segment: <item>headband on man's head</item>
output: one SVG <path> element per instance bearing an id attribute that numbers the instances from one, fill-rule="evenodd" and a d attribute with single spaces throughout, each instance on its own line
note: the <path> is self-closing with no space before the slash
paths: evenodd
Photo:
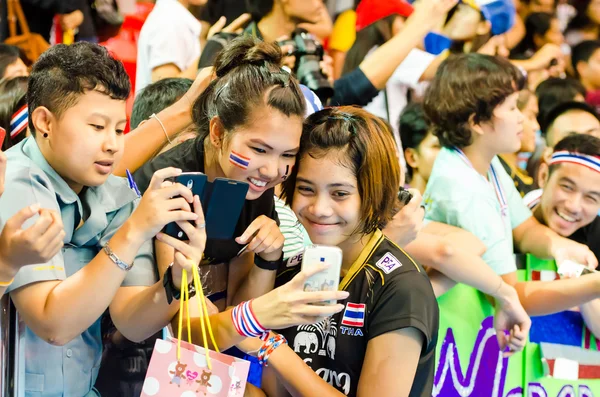
<path id="1" fill-rule="evenodd" d="M 24 104 L 21 108 L 12 115 L 10 123 L 10 137 L 13 138 L 20 134 L 21 132 L 25 131 L 28 125 L 28 106 Z"/>
<path id="2" fill-rule="evenodd" d="M 600 157 L 583 154 L 575 152 L 571 152 L 564 150 L 558 151 L 553 154 L 548 164 L 550 166 L 557 164 L 563 163 L 567 163 L 578 164 L 586 167 L 592 170 L 600 173 Z"/>

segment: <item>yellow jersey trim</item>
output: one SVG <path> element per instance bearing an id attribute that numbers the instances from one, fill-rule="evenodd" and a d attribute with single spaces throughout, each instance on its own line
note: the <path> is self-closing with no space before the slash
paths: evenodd
<path id="1" fill-rule="evenodd" d="M 340 284 L 339 290 L 342 290 L 346 288 L 367 263 L 369 259 L 377 248 L 383 239 L 385 238 L 381 230 L 377 230 L 373 235 L 370 240 L 364 248 L 358 258 L 354 262 Z M 379 270 L 375 269 L 381 274 L 382 274 Z M 382 279 L 383 281 L 383 274 Z"/>

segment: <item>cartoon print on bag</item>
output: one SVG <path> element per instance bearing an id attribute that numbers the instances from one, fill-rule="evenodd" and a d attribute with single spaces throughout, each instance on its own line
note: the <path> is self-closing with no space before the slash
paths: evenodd
<path id="1" fill-rule="evenodd" d="M 207 392 L 207 388 L 212 386 L 209 382 L 210 378 L 212 374 L 210 371 L 204 371 L 203 369 L 202 375 L 201 373 L 200 379 L 196 380 L 196 383 L 199 383 L 198 390 L 197 388 L 196 393 L 202 392 L 205 396 Z"/>
<path id="2" fill-rule="evenodd" d="M 171 379 L 170 384 L 174 383 L 178 385 L 178 387 L 181 387 L 181 380 L 186 378 L 187 377 L 183 374 L 187 366 L 187 364 L 183 364 L 179 362 L 177 362 L 177 364 L 175 368 L 175 371 L 169 371 L 169 373 L 173 375 Z"/>
<path id="3" fill-rule="evenodd" d="M 194 371 L 187 370 L 185 374 L 185 375 L 187 379 L 187 384 L 188 386 L 192 386 L 194 384 L 194 380 L 198 377 L 198 372 Z"/>
<path id="4" fill-rule="evenodd" d="M 232 383 L 230 387 L 230 395 L 236 396 L 239 392 L 241 389 L 241 381 L 239 380 L 235 377 L 232 378 Z"/>

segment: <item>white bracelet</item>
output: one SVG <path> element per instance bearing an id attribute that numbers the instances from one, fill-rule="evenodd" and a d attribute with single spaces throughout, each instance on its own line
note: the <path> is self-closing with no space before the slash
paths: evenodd
<path id="1" fill-rule="evenodd" d="M 153 118 L 157 120 L 162 128 L 163 131 L 169 144 L 173 144 L 172 143 L 168 135 L 165 127 L 162 122 L 154 112 L 150 117 L 151 118 Z"/>

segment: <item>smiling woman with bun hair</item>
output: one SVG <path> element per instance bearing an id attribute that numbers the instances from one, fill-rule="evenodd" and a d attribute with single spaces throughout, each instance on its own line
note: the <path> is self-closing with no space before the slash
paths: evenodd
<path id="1" fill-rule="evenodd" d="M 285 179 L 294 165 L 299 145 L 305 108 L 305 100 L 296 79 L 281 69 L 282 53 L 276 44 L 268 43 L 246 36 L 236 39 L 218 55 L 214 66 L 216 77 L 193 104 L 192 117 L 199 134 L 197 138 L 183 143 L 157 157 L 135 172 L 134 177 L 141 191 L 146 189 L 154 172 L 164 167 L 176 167 L 185 172 L 204 172 L 210 182 L 218 177 L 247 182 L 249 186 L 245 204 L 234 234 L 235 239 L 225 240 L 208 239 L 200 272 L 208 276 L 205 283 L 210 299 L 222 310 L 227 302 L 259 296 L 273 288 L 275 272 L 264 268 L 274 267 L 281 258 L 284 239 L 279 230 L 275 208 L 273 188 Z M 173 249 L 159 242 L 159 263 L 170 263 L 173 259 Z M 247 244 L 247 249 L 243 255 L 237 255 Z M 160 274 L 166 269 L 159 266 Z"/>

